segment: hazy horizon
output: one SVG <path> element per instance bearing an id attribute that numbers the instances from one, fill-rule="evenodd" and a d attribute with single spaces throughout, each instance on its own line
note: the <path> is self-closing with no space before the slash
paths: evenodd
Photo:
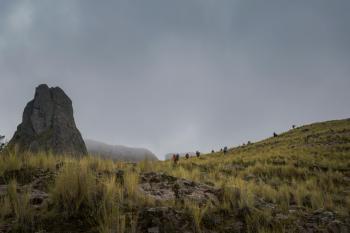
<path id="1" fill-rule="evenodd" d="M 0 2 L 0 98 L 2 105 L 0 124 L 0 133 L 10 139 L 21 120 L 24 107 L 34 96 L 35 87 L 42 83 L 61 87 L 73 101 L 75 121 L 83 137 L 114 145 L 147 148 L 163 160 L 166 153 L 177 152 L 217 150 L 224 146 L 233 146 L 270 137 L 272 133 L 286 131 L 294 124 L 299 125 L 328 120 L 349 118 L 350 80 L 350 27 L 350 2 L 343 0 L 328 1 L 324 0 L 297 1 L 191 0 L 168 1 L 164 0 L 99 2 L 86 0 L 41 2 L 5 0 Z"/>

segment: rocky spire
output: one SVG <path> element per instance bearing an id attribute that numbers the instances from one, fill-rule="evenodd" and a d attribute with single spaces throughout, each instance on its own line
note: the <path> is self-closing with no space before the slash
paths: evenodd
<path id="1" fill-rule="evenodd" d="M 51 151 L 56 154 L 62 154 L 66 153 L 79 155 L 83 155 L 87 154 L 86 147 L 81 135 L 75 124 L 73 113 L 72 101 L 70 99 L 60 87 L 49 88 L 45 83 L 36 88 L 34 99 L 29 102 L 26 106 L 23 113 L 22 123 L 18 125 L 17 130 L 9 143 L 10 146 L 17 145 L 20 151 L 24 151 L 28 150 L 33 152 L 44 151 Z"/>

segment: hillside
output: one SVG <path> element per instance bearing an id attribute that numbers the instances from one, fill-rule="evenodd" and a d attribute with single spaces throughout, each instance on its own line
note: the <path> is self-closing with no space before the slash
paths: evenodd
<path id="1" fill-rule="evenodd" d="M 195 232 L 210 233 L 223 232 L 227 233 L 238 232 L 350 232 L 350 119 L 312 124 L 297 128 L 271 138 L 244 146 L 231 148 L 227 154 L 219 153 L 204 155 L 199 158 L 193 157 L 189 159 L 181 158 L 177 165 L 173 165 L 172 161 L 145 161 L 134 164 L 99 159 L 92 157 L 81 158 L 59 157 L 48 154 L 17 154 L 13 152 L 4 152 L 0 159 L 0 232 L 145 232 L 150 233 Z"/>
<path id="2" fill-rule="evenodd" d="M 332 210 L 336 213 L 348 217 L 350 212 L 350 119 L 317 123 L 297 128 L 259 142 L 230 149 L 227 154 L 217 153 L 181 161 L 177 169 L 170 170 L 168 174 L 191 179 L 200 182 L 212 184 L 218 187 L 232 187 L 239 188 L 245 204 L 250 207 L 262 210 L 258 216 L 254 216 L 252 221 L 258 221 L 261 228 L 267 228 L 281 221 L 286 223 L 292 220 L 307 218 L 311 219 L 316 218 L 313 213 L 317 215 L 322 210 Z M 301 211 L 300 216 L 291 217 L 291 213 L 297 213 Z M 312 229 L 317 229 L 322 223 L 318 222 Z M 299 233 L 300 229 L 295 231 Z"/>
<path id="3" fill-rule="evenodd" d="M 118 161 L 133 161 L 131 162 L 141 161 L 146 159 L 151 160 L 158 160 L 158 159 L 152 152 L 147 149 L 141 148 L 135 148 L 118 145 L 111 145 L 93 140 L 89 139 L 84 139 L 89 154 L 99 156 L 103 158 L 110 159 Z"/>
<path id="4" fill-rule="evenodd" d="M 219 153 L 208 154 L 195 161 L 195 164 L 199 166 L 200 170 L 206 171 L 212 169 L 223 174 L 229 171 L 232 173 L 244 170 L 248 174 L 247 167 L 252 174 L 261 175 L 252 168 L 257 166 L 276 167 L 283 169 L 287 167 L 294 167 L 295 170 L 302 169 L 336 172 L 347 172 L 350 168 L 350 119 L 340 120 L 317 123 L 297 128 L 281 134 L 276 137 L 272 137 L 258 142 L 247 145 L 230 148 L 227 154 Z M 185 167 L 194 161 L 182 161 Z"/>

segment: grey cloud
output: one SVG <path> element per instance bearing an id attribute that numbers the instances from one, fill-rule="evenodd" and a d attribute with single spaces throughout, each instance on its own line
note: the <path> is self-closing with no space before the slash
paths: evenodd
<path id="1" fill-rule="evenodd" d="M 10 138 L 19 121 L 25 104 L 32 97 L 35 86 L 41 83 L 62 87 L 73 100 L 77 124 L 84 136 L 109 143 L 148 148 L 161 157 L 171 151 L 211 150 L 226 145 L 233 145 L 270 136 L 272 132 L 286 130 L 292 124 L 300 124 L 329 119 L 349 117 L 348 105 L 350 81 L 349 75 L 350 65 L 350 30 L 348 26 L 350 3 L 346 0 L 327 1 L 323 0 L 300 1 L 190 0 L 167 1 L 161 0 L 131 0 L 109 1 L 64 0 L 60 1 L 0 1 L 0 98 L 5 106 L 1 112 L 0 129 Z"/>

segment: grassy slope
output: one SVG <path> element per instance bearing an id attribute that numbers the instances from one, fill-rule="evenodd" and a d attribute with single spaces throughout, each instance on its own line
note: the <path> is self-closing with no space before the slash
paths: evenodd
<path id="1" fill-rule="evenodd" d="M 196 223 L 201 223 L 205 233 L 211 219 L 222 218 L 221 222 L 213 227 L 218 232 L 226 232 L 231 223 L 240 221 L 245 225 L 244 232 L 300 232 L 297 227 L 299 221 L 304 221 L 318 209 L 329 210 L 336 214 L 338 219 L 350 219 L 350 120 L 341 120 L 313 124 L 295 129 L 275 137 L 248 145 L 230 149 L 228 154 L 217 153 L 205 155 L 199 158 L 181 159 L 177 166 L 173 166 L 172 161 L 156 162 L 146 161 L 133 165 L 88 157 L 79 160 L 70 158 L 41 154 L 35 156 L 10 154 L 0 157 L 0 178 L 8 184 L 8 195 L 0 199 L 0 226 L 12 222 L 18 231 L 29 232 L 42 229 L 59 232 L 71 231 L 73 226 L 94 232 L 134 232 L 138 209 L 162 205 L 170 205 L 174 208 L 185 209 L 173 203 L 156 203 L 139 193 L 137 187 L 139 173 L 150 171 L 164 172 L 172 175 L 221 187 L 224 191 L 224 197 L 219 206 L 206 208 L 193 206 L 187 209 Z M 26 192 L 16 193 L 16 185 L 23 191 L 26 183 L 17 174 L 26 172 L 35 173 L 37 169 L 53 178 L 44 189 L 50 196 L 49 204 L 39 211 L 34 210 L 20 211 L 24 205 L 29 208 Z M 122 169 L 126 172 L 123 185 L 115 181 L 114 169 Z M 16 174 L 17 182 L 12 181 L 6 174 Z M 57 169 L 58 161 L 63 161 L 63 168 Z M 196 226 L 198 233 L 201 226 Z M 235 194 L 239 190 L 239 197 Z"/>
<path id="2" fill-rule="evenodd" d="M 188 171 L 206 173 L 205 176 L 198 176 L 198 180 L 208 181 L 208 179 L 216 183 L 222 182 L 215 178 L 211 180 L 211 175 L 221 176 L 225 178 L 239 177 L 243 178 L 249 175 L 255 175 L 263 179 L 272 178 L 276 176 L 282 179 L 301 179 L 308 175 L 316 175 L 319 173 L 338 173 L 343 175 L 350 176 L 350 120 L 338 120 L 312 124 L 297 128 L 281 134 L 277 137 L 272 137 L 259 142 L 230 149 L 226 155 L 220 152 L 206 155 L 199 158 L 192 158 L 188 160 L 182 160 L 179 167 Z"/>
<path id="3" fill-rule="evenodd" d="M 259 200 L 274 205 L 274 211 L 263 218 L 267 219 L 278 214 L 288 214 L 291 209 L 302 209 L 300 216 L 319 209 L 331 210 L 343 217 L 348 219 L 350 212 L 350 119 L 317 123 L 297 128 L 274 137 L 255 143 L 230 149 L 226 156 L 221 152 L 187 160 L 181 160 L 179 166 L 174 169 L 164 169 L 164 165 L 158 169 L 176 176 L 192 179 L 200 182 L 211 183 L 217 186 L 227 188 L 233 187 L 241 190 L 241 196 L 240 205 L 255 209 Z M 265 222 L 258 219 L 252 219 L 263 224 L 257 228 L 263 228 L 272 222 Z M 264 210 L 264 204 L 260 209 Z M 166 162 L 170 166 L 170 161 Z"/>

